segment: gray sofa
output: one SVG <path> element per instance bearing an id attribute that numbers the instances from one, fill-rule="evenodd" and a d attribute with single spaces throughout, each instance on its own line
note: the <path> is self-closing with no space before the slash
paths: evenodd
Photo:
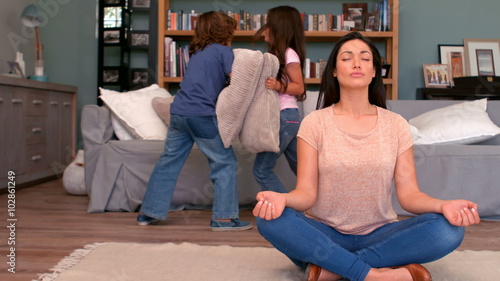
<path id="1" fill-rule="evenodd" d="M 478 203 L 481 216 L 500 216 L 500 175 L 499 171 L 500 163 L 500 134 L 495 137 L 480 143 L 468 145 L 462 144 L 418 145 L 414 146 L 417 175 L 420 189 L 431 196 L 442 199 L 467 199 Z M 388 109 L 400 114 L 408 120 L 428 111 L 464 101 L 456 100 L 396 100 L 388 102 Z M 487 114 L 495 124 L 500 126 L 500 100 L 488 100 Z M 401 208 L 394 195 L 393 200 L 394 208 L 399 215 L 410 215 Z"/>
<path id="2" fill-rule="evenodd" d="M 85 166 L 85 183 L 90 200 L 87 212 L 122 211 L 136 211 L 140 205 L 148 183 L 149 177 L 164 147 L 164 140 L 117 140 L 113 132 L 110 110 L 106 106 L 85 105 L 82 112 L 81 125 L 84 144 Z M 213 203 L 213 190 L 209 175 L 209 168 L 207 159 L 195 145 L 180 173 L 172 201 L 172 209 L 193 208 L 205 208 Z M 253 204 L 257 193 L 260 189 L 253 177 L 252 170 L 255 155 L 245 150 L 238 141 L 233 147 L 238 160 L 238 170 L 237 181 L 239 200 L 240 205 L 244 206 Z M 284 159 L 280 159 L 275 171 L 286 186 L 295 186 L 295 176 Z"/>
<path id="3" fill-rule="evenodd" d="M 86 186 L 90 200 L 88 212 L 121 211 L 136 211 L 140 205 L 151 172 L 163 149 L 163 141 L 147 140 L 133 140 L 121 141 L 115 139 L 110 119 L 111 114 L 108 108 L 88 105 L 83 108 L 81 123 L 85 155 L 85 176 Z M 415 157 L 420 188 L 425 192 L 435 197 L 445 199 L 461 198 L 473 200 L 479 204 L 479 210 L 483 216 L 500 216 L 500 174 L 497 169 L 500 165 L 500 135 L 481 144 L 467 145 L 452 144 L 440 145 L 415 145 Z M 174 208 L 201 208 L 210 206 L 213 198 L 213 193 L 207 160 L 195 146 L 180 174 L 172 202 Z M 246 151 L 238 142 L 234 147 L 239 162 L 238 177 L 239 201 L 241 205 L 252 205 L 255 201 L 255 194 L 260 190 L 252 175 L 252 166 L 255 155 Z M 389 101 L 388 108 L 409 119 L 427 111 L 459 102 L 448 100 L 400 100 Z M 281 158 L 275 170 L 287 187 L 294 188 L 296 176 L 290 171 L 285 160 Z M 500 124 L 500 101 L 489 101 L 487 111 L 495 124 Z M 315 108 L 314 97 L 309 96 L 308 102 L 300 105 L 302 111 L 306 114 Z M 395 208 L 398 214 L 408 215 L 401 207 L 393 197 Z"/>

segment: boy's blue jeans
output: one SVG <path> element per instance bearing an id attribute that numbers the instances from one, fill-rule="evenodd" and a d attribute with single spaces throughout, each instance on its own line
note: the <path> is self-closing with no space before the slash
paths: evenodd
<path id="1" fill-rule="evenodd" d="M 296 174 L 297 168 L 297 134 L 300 126 L 301 118 L 299 110 L 295 108 L 288 108 L 280 111 L 279 149 L 280 149 L 279 153 L 269 152 L 262 152 L 257 154 L 256 157 L 253 168 L 253 173 L 256 180 L 263 190 L 269 190 L 284 193 L 288 192 L 288 189 L 284 186 L 276 175 L 273 170 L 279 157 L 284 154 L 292 171 Z"/>
<path id="2" fill-rule="evenodd" d="M 340 233 L 329 226 L 315 220 L 308 218 L 303 214 L 287 207 L 279 218 L 268 221 L 257 217 L 258 229 L 262 236 L 299 266 L 305 268 L 310 262 L 339 275 L 350 280 L 364 280 L 370 269 L 404 265 L 412 263 L 425 263 L 434 261 L 450 253 L 460 245 L 464 236 L 464 228 L 451 225 L 442 214 L 429 213 L 396 222 L 387 224 L 366 235 L 348 235 Z"/>
<path id="3" fill-rule="evenodd" d="M 166 219 L 177 180 L 183 166 L 195 142 L 207 158 L 210 168 L 210 177 L 214 186 L 214 196 L 212 214 L 212 219 L 230 219 L 239 217 L 238 195 L 236 185 L 237 160 L 232 147 L 225 149 L 218 130 L 216 116 L 186 116 L 171 114 L 168 132 L 164 150 L 151 175 L 141 208 L 142 213 L 156 219 Z M 201 202 L 208 206 L 211 202 Z"/>

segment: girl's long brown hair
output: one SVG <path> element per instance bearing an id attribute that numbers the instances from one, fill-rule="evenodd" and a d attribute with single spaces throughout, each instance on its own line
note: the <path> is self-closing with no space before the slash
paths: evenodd
<path id="1" fill-rule="evenodd" d="M 197 52 L 199 50 L 203 50 L 208 44 L 217 43 L 224 45 L 228 45 L 231 41 L 234 35 L 234 31 L 236 28 L 237 24 L 235 20 L 227 15 L 221 12 L 209 11 L 211 12 L 206 12 L 200 15 L 197 22 L 194 36 L 189 46 L 189 52 L 190 56 Z"/>
<path id="2" fill-rule="evenodd" d="M 305 48 L 304 26 L 299 12 L 296 8 L 289 6 L 278 6 L 267 11 L 267 23 L 259 29 L 255 36 L 255 40 L 261 36 L 265 29 L 269 29 L 269 34 L 271 38 L 271 43 L 268 43 L 268 51 L 273 54 L 278 58 L 280 65 L 277 76 L 277 80 L 281 82 L 284 86 L 283 92 L 286 91 L 287 86 L 286 79 L 288 76 L 286 69 L 286 51 L 288 47 L 292 49 L 299 55 L 301 69 L 303 69 L 306 55 Z M 304 93 L 296 97 L 298 101 L 302 101 L 306 99 L 305 90 Z"/>

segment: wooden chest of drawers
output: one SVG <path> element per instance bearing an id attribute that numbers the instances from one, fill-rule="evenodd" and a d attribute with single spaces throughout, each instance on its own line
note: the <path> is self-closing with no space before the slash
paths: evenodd
<path id="1" fill-rule="evenodd" d="M 77 88 L 72 86 L 0 76 L 0 188 L 5 188 L 7 184 L 9 171 L 14 171 L 16 185 L 27 183 L 63 173 L 64 169 L 71 161 L 76 149 L 76 98 Z"/>

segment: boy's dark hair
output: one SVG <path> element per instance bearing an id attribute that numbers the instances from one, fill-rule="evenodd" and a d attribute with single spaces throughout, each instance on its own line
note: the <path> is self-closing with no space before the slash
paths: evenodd
<path id="1" fill-rule="evenodd" d="M 208 44 L 217 43 L 224 45 L 230 43 L 234 35 L 234 31 L 236 28 L 237 24 L 235 20 L 222 12 L 211 11 L 203 13 L 199 17 L 196 26 L 194 36 L 189 46 L 189 54 L 192 55 L 199 50 L 203 50 Z"/>
<path id="2" fill-rule="evenodd" d="M 382 108 L 386 108 L 386 93 L 381 73 L 381 65 L 382 65 L 380 53 L 374 44 L 366 37 L 365 37 L 358 32 L 350 32 L 341 38 L 335 45 L 331 53 L 324 71 L 322 75 L 318 100 L 317 105 L 317 109 L 324 108 L 336 103 L 340 100 L 340 86 L 337 78 L 333 74 L 336 67 L 338 53 L 343 44 L 349 41 L 359 39 L 368 45 L 372 54 L 376 75 L 372 80 L 369 86 L 369 103 L 378 106 Z"/>
<path id="3" fill-rule="evenodd" d="M 299 12 L 296 8 L 289 6 L 278 6 L 267 11 L 267 23 L 257 31 L 255 38 L 259 38 L 261 36 L 265 29 L 269 29 L 269 33 L 272 38 L 272 44 L 268 44 L 268 51 L 273 54 L 279 59 L 280 65 L 277 77 L 277 80 L 283 83 L 285 92 L 287 87 L 286 79 L 288 75 L 285 68 L 286 66 L 286 52 L 287 48 L 292 48 L 299 56 L 301 69 L 303 68 L 306 56 L 305 45 L 304 26 Z M 298 101 L 302 101 L 305 100 L 305 93 L 299 96 L 296 96 Z"/>

